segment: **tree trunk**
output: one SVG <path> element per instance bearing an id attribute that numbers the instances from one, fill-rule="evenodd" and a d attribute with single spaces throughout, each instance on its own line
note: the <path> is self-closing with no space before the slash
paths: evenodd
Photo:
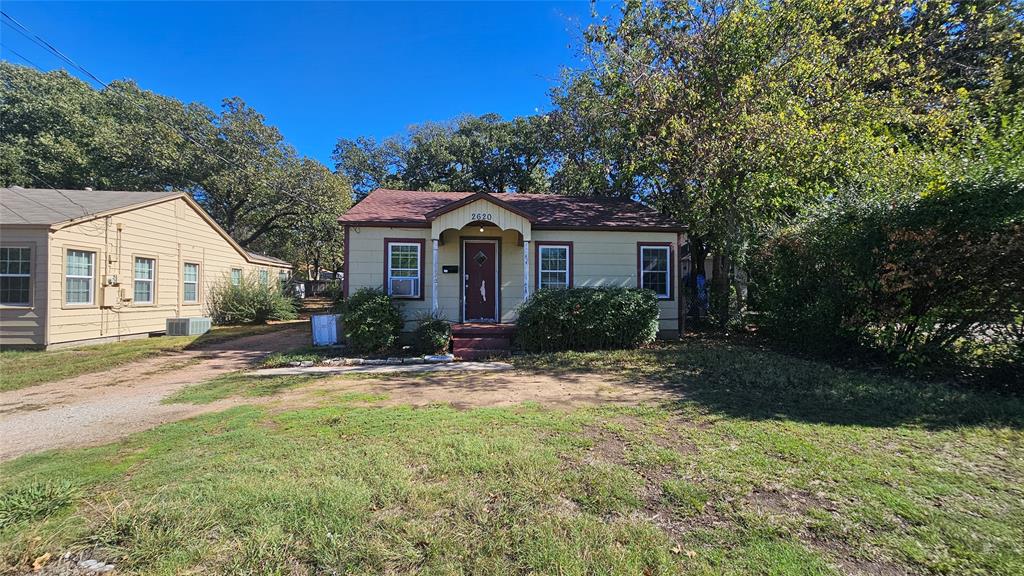
<path id="1" fill-rule="evenodd" d="M 712 258 L 713 269 L 712 274 L 712 282 L 711 286 L 712 292 L 711 305 L 716 317 L 715 319 L 720 328 L 724 329 L 727 325 L 729 318 L 729 258 L 721 253 L 716 252 Z"/>

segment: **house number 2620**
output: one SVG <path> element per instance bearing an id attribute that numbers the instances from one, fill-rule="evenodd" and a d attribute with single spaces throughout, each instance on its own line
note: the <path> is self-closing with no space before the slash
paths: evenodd
<path id="1" fill-rule="evenodd" d="M 471 213 L 472 220 L 477 220 L 492 221 L 492 214 L 488 213 Z"/>

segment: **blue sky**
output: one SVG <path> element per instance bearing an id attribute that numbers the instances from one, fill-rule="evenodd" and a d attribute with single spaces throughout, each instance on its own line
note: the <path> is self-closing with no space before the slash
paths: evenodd
<path id="1" fill-rule="evenodd" d="M 549 108 L 548 90 L 557 83 L 562 66 L 580 67 L 580 32 L 590 20 L 590 2 L 508 2 L 332 3 L 324 2 L 198 3 L 15 2 L 4 0 L 2 9 L 103 80 L 131 78 L 144 88 L 186 101 L 199 101 L 216 108 L 224 97 L 238 96 L 264 114 L 302 154 L 315 157 L 333 167 L 330 155 L 337 137 L 385 136 L 401 132 L 412 123 L 445 120 L 463 114 L 499 113 L 508 118 Z M 25 65 L 14 50 L 45 70 L 63 67 L 59 60 L 5 25 L 0 32 L 3 58 Z"/>

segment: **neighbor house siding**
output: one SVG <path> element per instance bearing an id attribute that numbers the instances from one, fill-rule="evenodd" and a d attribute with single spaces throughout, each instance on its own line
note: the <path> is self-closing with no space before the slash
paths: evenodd
<path id="1" fill-rule="evenodd" d="M 0 246 L 15 247 L 27 247 L 31 249 L 31 277 L 30 281 L 31 301 L 28 306 L 0 306 L 0 346 L 44 346 L 46 337 L 48 232 L 47 227 L 5 227 L 0 235 Z"/>
<path id="2" fill-rule="evenodd" d="M 166 318 L 204 315 L 210 286 L 221 281 L 228 281 L 231 268 L 240 268 L 251 274 L 262 267 L 267 269 L 273 281 L 282 267 L 252 264 L 184 200 L 179 198 L 69 226 L 52 233 L 50 245 L 48 296 L 51 306 L 49 345 L 99 338 L 110 338 L 164 331 Z M 88 250 L 96 253 L 94 304 L 87 306 L 71 306 L 64 304 L 65 256 L 68 249 Z M 112 308 L 101 308 L 102 288 L 106 277 L 116 274 L 123 297 L 133 298 L 135 257 L 156 258 L 156 266 L 153 304 L 123 302 Z M 187 262 L 199 264 L 200 270 L 198 301 L 194 303 L 183 302 L 183 265 Z"/>

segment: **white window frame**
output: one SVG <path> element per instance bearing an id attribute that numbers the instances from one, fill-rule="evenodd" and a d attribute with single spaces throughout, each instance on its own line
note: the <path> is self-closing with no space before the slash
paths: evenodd
<path id="1" fill-rule="evenodd" d="M 389 241 L 387 245 L 386 257 L 387 259 L 387 276 L 386 283 L 388 295 L 394 298 L 401 299 L 418 299 L 422 297 L 421 291 L 423 262 L 423 245 L 417 242 Z M 417 258 L 415 268 L 393 268 L 392 263 L 392 253 L 394 247 L 411 247 L 415 247 Z M 413 293 L 408 295 L 400 294 L 394 294 L 392 281 L 395 277 L 404 280 L 412 280 Z M 393 276 L 393 272 L 397 270 L 406 271 L 414 271 L 416 276 Z"/>
<path id="2" fill-rule="evenodd" d="M 182 270 L 182 297 L 183 303 L 190 304 L 195 304 L 199 303 L 200 297 L 199 292 L 199 288 L 201 273 L 201 267 L 199 263 L 191 262 L 184 262 Z M 194 266 L 196 271 L 196 276 L 194 281 L 189 281 L 187 278 L 186 271 L 190 266 Z M 189 285 L 194 285 L 194 299 L 187 299 L 187 289 Z"/>
<path id="3" fill-rule="evenodd" d="M 571 278 L 570 272 L 571 268 L 572 248 L 567 244 L 543 244 L 538 246 L 537 263 L 539 270 L 537 279 L 538 289 L 553 288 L 570 288 Z M 544 252 L 547 250 L 564 250 L 565 254 L 565 269 L 544 269 Z M 565 273 L 565 281 L 560 285 L 544 285 L 544 273 Z"/>
<path id="4" fill-rule="evenodd" d="M 269 282 L 270 278 L 269 274 L 269 270 L 265 268 L 260 268 L 258 271 L 258 277 L 259 281 L 262 286 L 269 286 Z"/>
<path id="5" fill-rule="evenodd" d="M 644 284 L 645 264 L 645 253 L 649 251 L 660 251 L 665 253 L 666 270 L 665 271 L 665 293 L 656 293 L 658 298 L 667 300 L 672 298 L 672 251 L 670 246 L 648 246 L 640 245 L 640 260 L 638 284 L 641 289 L 646 288 Z"/>
<path id="6" fill-rule="evenodd" d="M 230 281 L 232 286 L 240 286 L 244 277 L 244 271 L 240 268 L 232 268 L 230 271 Z M 235 274 L 237 271 L 237 280 Z"/>
<path id="7" fill-rule="evenodd" d="M 24 302 L 4 302 L 0 303 L 0 308 L 24 308 L 32 306 L 33 287 L 32 274 L 34 267 L 32 259 L 34 250 L 32 246 L 16 245 L 5 245 L 0 248 L 24 250 L 28 250 L 28 259 L 29 271 L 27 274 L 19 273 L 15 274 L 8 272 L 6 273 L 0 272 L 0 277 L 23 278 L 28 278 L 28 289 L 27 300 Z M 17 261 L 22 263 L 22 260 Z"/>
<path id="8" fill-rule="evenodd" d="M 140 305 L 155 305 L 156 297 L 157 258 L 142 256 L 134 256 L 132 261 L 133 281 L 132 290 L 133 304 Z M 139 260 L 144 260 L 152 262 L 152 278 L 139 278 L 137 265 Z M 140 282 L 149 283 L 149 300 L 140 300 L 136 299 L 137 286 Z"/>
<path id="9" fill-rule="evenodd" d="M 73 248 L 68 248 L 65 252 L 64 273 L 65 277 L 64 288 L 64 305 L 73 307 L 78 306 L 86 307 L 95 305 L 96 251 Z M 84 302 L 72 302 L 68 301 L 68 279 L 87 280 L 88 294 L 88 301 Z M 76 253 L 87 254 L 89 257 L 89 275 L 75 275 L 68 273 L 68 266 L 71 253 Z"/>

